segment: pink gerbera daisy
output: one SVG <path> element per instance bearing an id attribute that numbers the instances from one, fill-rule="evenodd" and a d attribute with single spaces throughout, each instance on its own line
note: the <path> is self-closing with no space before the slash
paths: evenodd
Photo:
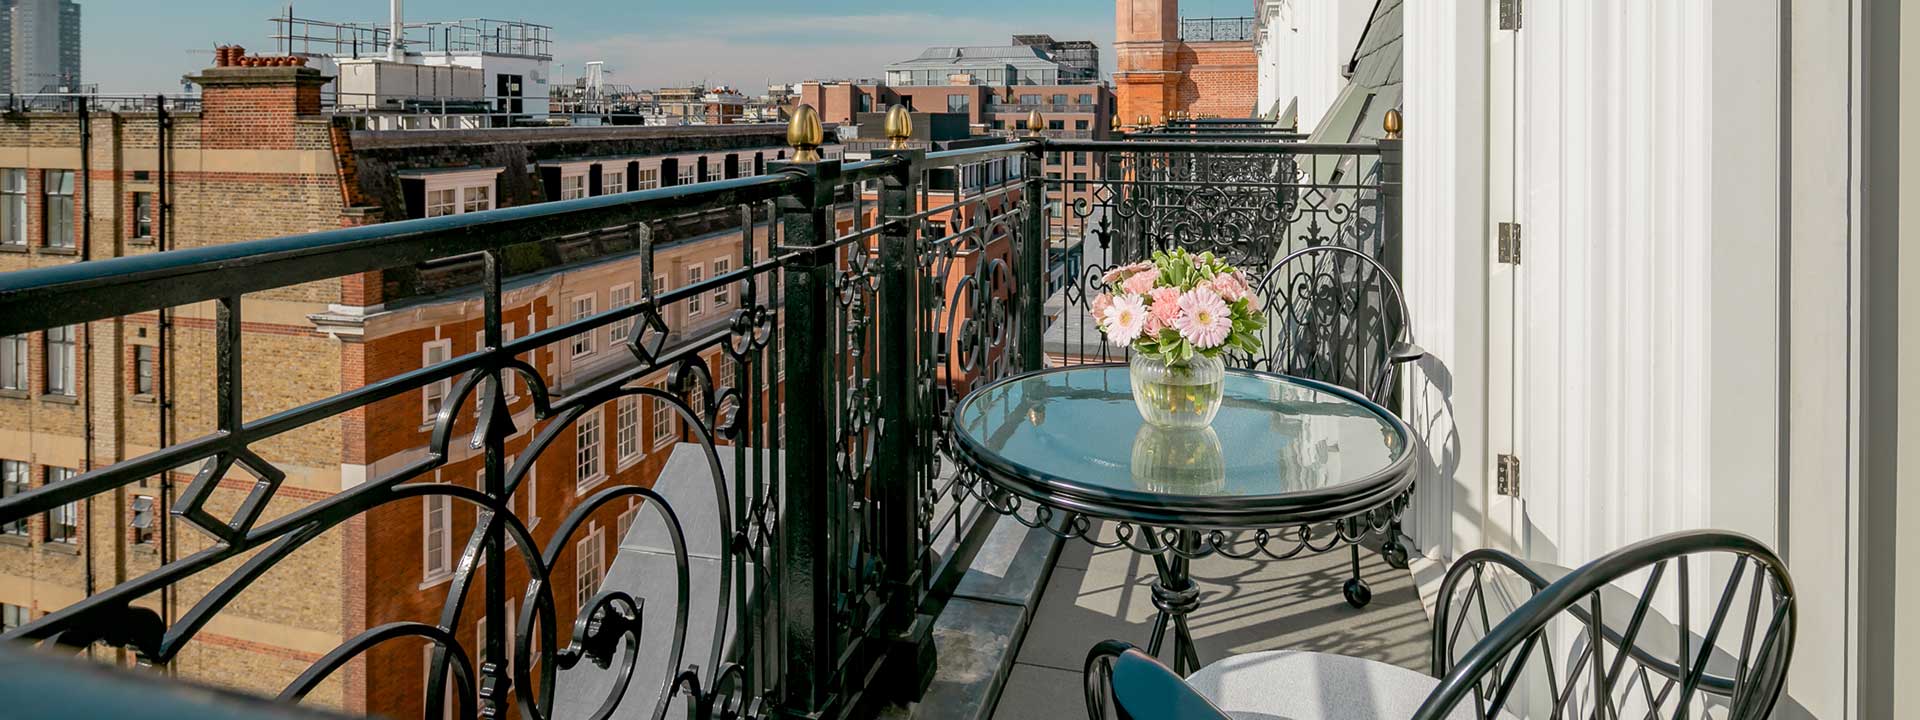
<path id="1" fill-rule="evenodd" d="M 1114 341 L 1123 345 L 1130 344 L 1139 337 L 1146 327 L 1148 315 L 1143 299 L 1139 295 L 1125 294 L 1114 299 L 1106 314 L 1103 328 Z"/>
<path id="2" fill-rule="evenodd" d="M 1227 303 L 1211 289 L 1200 287 L 1183 294 L 1179 300 L 1180 313 L 1175 324 L 1182 337 L 1197 348 L 1206 349 L 1217 347 L 1224 343 L 1233 327 Z"/>

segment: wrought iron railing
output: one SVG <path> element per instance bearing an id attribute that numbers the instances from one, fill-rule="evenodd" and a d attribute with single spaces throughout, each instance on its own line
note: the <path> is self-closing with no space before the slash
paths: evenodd
<path id="1" fill-rule="evenodd" d="M 375 509 L 435 497 L 475 508 L 475 528 L 458 553 L 447 601 L 436 618 L 379 618 L 285 684 L 279 698 L 297 702 L 345 665 L 403 637 L 431 645 L 423 714 L 592 715 L 624 706 L 656 718 L 676 706 L 696 717 L 846 716 L 919 694 L 931 673 L 931 615 L 969 560 L 966 539 L 996 495 L 947 459 L 946 409 L 979 383 L 1052 363 L 1116 360 L 1085 313 L 1106 269 L 1166 246 L 1213 250 L 1257 269 L 1292 248 L 1334 242 L 1382 257 L 1397 255 L 1398 145 L 1028 139 L 956 151 L 880 150 L 872 161 L 780 163 L 767 175 L 0 274 L 0 337 L 210 302 L 211 432 L 0 500 L 0 527 L 195 466 L 195 478 L 168 501 L 177 526 L 206 534 L 206 546 L 5 632 L 8 640 L 124 649 L 140 662 L 165 667 L 260 577 L 331 529 L 372 518 Z M 455 258 L 478 258 L 483 337 L 476 351 L 261 416 L 243 373 L 263 366 L 244 331 L 252 301 L 342 278 Z M 607 484 L 582 496 L 542 544 L 515 500 L 537 458 L 589 414 L 625 398 L 665 404 L 705 459 L 714 516 L 697 522 L 675 509 L 704 506 L 636 484 Z M 285 473 L 262 447 L 428 386 L 448 386 L 425 451 L 338 493 L 298 505 L 279 492 Z M 581 232 L 625 232 L 637 249 L 636 302 L 514 337 L 503 332 L 503 290 L 517 248 Z M 573 612 L 557 601 L 558 562 L 594 510 L 636 498 L 667 532 L 678 574 L 644 586 L 602 585 Z M 696 212 L 738 213 L 736 269 L 670 290 L 654 287 L 654 223 Z M 618 324 L 630 325 L 623 368 L 561 391 L 527 355 Z M 724 288 L 738 299 L 724 327 L 699 333 L 669 326 L 669 307 Z M 603 696 L 555 698 L 561 675 L 596 668 L 616 675 Z M 1090 153 L 1099 172 L 1091 180 L 1049 178 L 1042 172 L 1048 153 Z M 484 459 L 474 485 L 433 481 L 458 442 Z M 688 571 L 694 543 L 712 549 L 716 579 L 697 593 Z M 530 396 L 532 425 L 516 428 L 506 391 L 517 378 Z M 156 605 L 154 595 L 190 585 L 183 612 Z M 732 360 L 733 377 L 717 377 L 700 356 L 716 350 Z M 484 620 L 470 643 L 459 632 L 477 611 Z M 636 660 L 644 646 L 666 659 L 656 668 Z M 637 383 L 664 371 L 672 380 L 664 390 Z M 224 479 L 248 490 L 213 501 Z M 670 606 L 665 627 L 641 621 Z"/>
<path id="2" fill-rule="evenodd" d="M 1250 41 L 1254 39 L 1257 27 L 1254 17 L 1209 17 L 1207 18 L 1180 18 L 1179 23 L 1179 39 L 1188 42 L 1227 42 Z"/>

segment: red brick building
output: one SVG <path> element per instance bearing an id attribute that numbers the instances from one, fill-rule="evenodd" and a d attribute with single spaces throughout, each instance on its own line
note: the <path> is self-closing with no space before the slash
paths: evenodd
<path id="1" fill-rule="evenodd" d="M 1150 124 L 1160 123 L 1174 113 L 1222 117 L 1254 117 L 1259 83 L 1257 61 L 1253 39 L 1207 40 L 1188 41 L 1182 38 L 1178 0 L 1116 0 L 1116 71 L 1114 75 L 1119 113 L 1123 123 L 1134 124 L 1144 115 Z"/>

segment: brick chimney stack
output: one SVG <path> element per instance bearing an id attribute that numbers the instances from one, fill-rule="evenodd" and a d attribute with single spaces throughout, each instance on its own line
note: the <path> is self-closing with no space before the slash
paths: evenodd
<path id="1" fill-rule="evenodd" d="M 318 115 L 321 110 L 321 87 L 331 79 L 316 69 L 295 65 L 290 57 L 283 62 L 276 58 L 247 58 L 248 61 L 275 61 L 271 64 L 253 64 L 213 67 L 185 79 L 202 87 L 203 146 L 214 148 L 290 149 L 294 147 L 294 122 L 298 117 Z"/>

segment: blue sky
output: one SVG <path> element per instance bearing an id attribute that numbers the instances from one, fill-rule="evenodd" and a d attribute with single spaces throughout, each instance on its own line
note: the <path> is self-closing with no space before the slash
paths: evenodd
<path id="1" fill-rule="evenodd" d="M 554 27 L 556 76 L 571 77 L 589 60 L 606 60 L 616 82 L 645 87 L 696 82 L 737 85 L 754 91 L 771 81 L 879 75 L 885 63 L 914 56 L 928 45 L 1001 44 L 1013 33 L 1047 33 L 1061 39 L 1091 39 L 1102 45 L 1103 61 L 1110 71 L 1116 0 L 586 0 L 549 0 L 539 3 L 503 0 L 406 0 L 407 16 L 417 20 L 489 17 L 530 21 Z M 211 64 L 211 46 L 238 43 L 254 51 L 272 51 L 270 17 L 284 13 L 284 0 L 79 0 L 83 7 L 83 73 L 104 92 L 179 92 L 179 76 Z M 294 3 L 295 15 L 326 20 L 384 21 L 387 0 L 309 0 Z M 1181 14 L 1192 17 L 1249 15 L 1254 0 L 1184 0 Z"/>

